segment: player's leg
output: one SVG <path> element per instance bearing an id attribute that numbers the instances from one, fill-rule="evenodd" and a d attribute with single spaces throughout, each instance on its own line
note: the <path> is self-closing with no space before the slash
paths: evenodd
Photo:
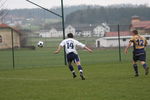
<path id="1" fill-rule="evenodd" d="M 68 66 L 73 75 L 73 78 L 77 77 L 74 69 L 72 65 L 72 55 L 70 54 L 68 54 L 67 57 Z"/>
<path id="2" fill-rule="evenodd" d="M 140 57 L 136 56 L 135 52 L 133 52 L 133 63 L 132 61 L 133 65 L 133 68 L 135 73 L 135 77 L 139 76 L 138 67 L 137 62 L 139 58 Z"/>
<path id="3" fill-rule="evenodd" d="M 83 69 L 81 65 L 80 61 L 75 61 L 76 64 L 78 68 L 79 72 L 83 72 Z"/>
<path id="4" fill-rule="evenodd" d="M 140 55 L 139 60 L 140 60 L 142 65 L 145 70 L 145 75 L 148 75 L 149 71 L 149 68 L 146 63 L 146 53 L 144 51 L 144 54 Z"/>
<path id="5" fill-rule="evenodd" d="M 86 80 L 85 79 L 83 72 L 83 69 L 79 60 L 78 62 L 77 60 L 76 64 L 78 67 L 79 73 L 80 71 L 80 76 L 82 80 Z"/>
<path id="6" fill-rule="evenodd" d="M 149 67 L 147 65 L 145 61 L 141 61 L 141 63 L 143 67 L 145 70 L 145 75 L 148 75 L 149 71 Z"/>
<path id="7" fill-rule="evenodd" d="M 69 68 L 73 75 L 73 78 L 77 77 L 73 67 L 71 63 L 72 62 L 68 62 L 68 64 Z"/>
<path id="8" fill-rule="evenodd" d="M 79 72 L 83 72 L 83 69 L 81 65 L 80 61 L 77 61 L 75 62 L 78 68 Z"/>
<path id="9" fill-rule="evenodd" d="M 138 76 L 139 76 L 137 63 L 136 61 L 133 61 L 133 66 L 135 73 L 136 78 Z"/>
<path id="10" fill-rule="evenodd" d="M 74 60 L 77 66 L 80 73 L 80 76 L 82 80 L 85 80 L 85 78 L 83 74 L 83 69 L 81 65 L 80 60 L 78 56 L 78 55 L 75 54 L 74 56 Z"/>
<path id="11" fill-rule="evenodd" d="M 75 53 L 73 58 L 75 59 L 73 59 L 78 68 L 79 72 L 83 72 L 83 69 L 81 65 L 80 60 L 77 54 L 76 55 Z"/>

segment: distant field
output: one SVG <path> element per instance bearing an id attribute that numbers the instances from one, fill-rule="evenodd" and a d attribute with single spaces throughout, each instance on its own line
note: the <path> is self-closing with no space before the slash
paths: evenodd
<path id="1" fill-rule="evenodd" d="M 131 52 L 125 56 L 122 49 L 122 62 L 119 62 L 118 53 L 118 49 L 114 49 L 96 50 L 92 53 L 87 53 L 86 51 L 80 50 L 79 51 L 80 56 L 82 64 L 84 68 L 86 79 L 87 80 L 83 81 L 79 78 L 79 73 L 77 78 L 73 80 L 68 68 L 64 64 L 63 53 L 56 55 L 53 54 L 54 48 L 38 48 L 35 50 L 21 49 L 15 50 L 15 65 L 16 69 L 12 69 L 12 58 L 10 50 L 0 51 L 0 100 L 63 100 L 70 100 L 68 99 L 75 100 L 149 100 L 150 96 L 150 90 L 149 86 L 150 80 L 150 76 L 145 76 L 143 68 L 139 65 L 140 73 L 140 77 L 137 78 L 133 77 L 134 73 L 133 72 L 131 61 Z M 148 60 L 148 65 L 150 65 L 149 58 L 150 53 L 148 48 L 147 50 Z M 77 72 L 77 68 L 75 67 L 75 68 Z"/>
<path id="2" fill-rule="evenodd" d="M 36 48 L 35 50 L 23 49 L 19 49 L 15 50 L 14 55 L 15 53 L 15 67 L 18 68 L 24 68 L 41 67 L 47 67 L 60 66 L 64 65 L 64 62 L 63 49 L 61 53 L 56 55 L 54 54 L 53 53 L 56 48 L 52 47 L 54 48 Z M 79 54 L 81 59 L 82 64 L 87 65 L 99 64 L 112 63 L 119 63 L 119 55 L 117 47 L 116 49 L 104 49 L 94 50 L 94 52 L 93 53 L 89 53 L 83 50 L 79 50 Z M 12 51 L 10 50 L 1 50 L 0 53 L 0 69 L 12 69 Z M 126 55 L 124 54 L 123 49 L 121 50 L 122 62 L 126 61 L 130 62 L 132 59 L 132 54 L 130 51 L 128 55 Z M 149 54 L 150 56 L 149 47 L 147 50 L 147 58 L 149 62 Z"/>
<path id="3" fill-rule="evenodd" d="M 63 49 L 61 53 L 57 55 L 53 54 L 53 53 L 56 48 L 36 48 L 36 50 L 23 49 L 19 49 L 15 50 L 14 55 L 15 53 L 15 67 L 18 68 L 22 68 L 39 67 L 47 67 L 60 66 L 64 65 Z M 81 58 L 81 62 L 86 65 L 91 64 L 98 64 L 112 62 L 119 62 L 118 54 L 118 50 L 116 49 L 107 49 L 105 50 L 94 50 L 94 53 L 89 53 L 83 50 L 79 50 L 79 53 Z M 1 58 L 0 61 L 0 69 L 11 69 L 12 67 L 12 51 L 10 50 L 2 50 L 4 51 L 0 51 Z M 122 51 L 122 60 L 125 61 L 130 61 L 131 58 L 129 58 L 130 56 L 130 54 L 127 56 L 126 57 Z"/>
<path id="4" fill-rule="evenodd" d="M 57 46 L 60 42 L 61 40 L 62 42 L 62 38 L 44 38 L 38 37 L 34 37 L 32 38 L 28 38 L 27 46 L 28 45 L 38 46 L 37 45 L 38 41 L 43 41 L 44 43 L 44 47 L 53 47 L 53 48 Z"/>
<path id="5" fill-rule="evenodd" d="M 61 41 L 64 39 L 62 37 L 56 38 L 49 38 L 35 37 L 29 37 L 28 40 L 27 45 L 31 45 L 36 46 L 38 42 L 39 41 L 43 41 L 46 48 L 47 47 L 56 47 L 60 42 Z M 83 37 L 77 37 L 76 39 L 83 43 L 84 43 L 91 46 L 95 46 L 95 40 L 98 38 L 94 37 L 85 37 L 87 38 Z"/>

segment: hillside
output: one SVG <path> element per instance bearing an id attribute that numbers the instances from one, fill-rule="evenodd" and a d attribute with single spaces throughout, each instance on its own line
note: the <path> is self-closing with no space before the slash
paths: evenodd
<path id="1" fill-rule="evenodd" d="M 38 8 L 35 8 L 31 9 L 15 9 L 9 10 L 8 8 L 9 13 L 7 14 L 10 16 L 14 16 L 28 18 L 41 18 L 39 19 L 48 18 L 56 18 L 56 16 L 48 12 L 43 10 L 43 9 Z M 81 5 L 79 6 L 72 6 L 64 7 L 65 14 L 64 12 L 65 16 L 75 11 L 80 10 L 86 9 L 89 7 L 85 5 Z M 61 8 L 57 7 L 59 8 L 54 8 L 50 9 L 50 10 L 59 14 L 61 14 Z"/>
<path id="2" fill-rule="evenodd" d="M 69 24 L 82 24 L 80 23 L 89 24 L 96 24 L 104 22 L 106 22 L 110 24 L 130 24 L 130 22 L 131 16 L 132 16 L 136 15 L 141 17 L 142 20 L 150 20 L 150 8 L 146 6 L 140 5 L 142 6 L 131 6 L 125 5 L 127 6 L 112 6 L 106 7 L 92 8 L 88 7 L 87 9 L 81 10 L 76 11 L 66 16 L 66 23 Z"/>

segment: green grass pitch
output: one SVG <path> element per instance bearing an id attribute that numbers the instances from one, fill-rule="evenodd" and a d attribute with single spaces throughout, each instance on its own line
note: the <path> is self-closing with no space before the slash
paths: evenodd
<path id="1" fill-rule="evenodd" d="M 48 49 L 42 48 L 44 49 L 30 50 L 15 50 L 15 56 L 16 60 L 15 63 L 17 68 L 13 70 L 12 68 L 11 51 L 7 50 L 8 51 L 0 51 L 0 100 L 150 100 L 150 75 L 146 76 L 144 75 L 144 71 L 142 67 L 143 66 L 139 66 L 140 77 L 134 77 L 131 61 L 131 51 L 126 57 L 122 52 L 122 62 L 118 62 L 118 49 L 104 50 L 94 50 L 94 53 L 90 54 L 84 51 L 79 50 L 81 61 L 84 68 L 84 72 L 87 80 L 81 80 L 79 76 L 75 79 L 73 79 L 71 74 L 68 68 L 63 65 L 63 57 L 61 52 L 58 56 L 51 53 L 55 50 L 53 49 Z M 148 65 L 150 65 L 149 58 L 148 56 Z M 149 57 L 149 48 L 147 54 Z M 75 66 L 76 72 L 78 72 L 76 67 Z"/>

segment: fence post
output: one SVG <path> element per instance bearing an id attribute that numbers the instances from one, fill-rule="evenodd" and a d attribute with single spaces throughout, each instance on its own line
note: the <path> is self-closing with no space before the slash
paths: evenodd
<path id="1" fill-rule="evenodd" d="M 12 59 L 13 63 L 12 61 L 13 65 L 13 69 L 15 69 L 15 61 L 14 48 L 14 38 L 13 33 L 13 29 L 11 29 L 11 33 L 12 45 Z"/>
<path id="2" fill-rule="evenodd" d="M 118 40 L 119 48 L 118 46 L 119 52 L 119 60 L 121 63 L 122 58 L 121 60 L 121 52 L 120 39 L 120 25 L 118 23 Z"/>
<path id="3" fill-rule="evenodd" d="M 63 39 L 65 39 L 65 26 L 64 22 L 65 24 L 64 19 L 64 9 L 63 0 L 61 0 L 61 6 L 62 18 L 62 23 L 63 35 Z M 66 58 L 65 45 L 64 47 L 64 62 L 66 66 L 67 64 Z"/>
<path id="4" fill-rule="evenodd" d="M 62 18 L 62 22 L 63 34 L 63 39 L 65 39 L 65 31 L 64 18 L 64 9 L 63 0 L 61 0 L 61 9 L 62 15 L 56 13 L 52 11 L 41 6 L 29 0 L 26 0 L 27 2 L 32 3 L 32 4 L 37 6 L 55 15 Z M 67 64 L 66 60 L 66 56 L 65 49 L 64 47 L 64 58 L 65 66 Z"/>

